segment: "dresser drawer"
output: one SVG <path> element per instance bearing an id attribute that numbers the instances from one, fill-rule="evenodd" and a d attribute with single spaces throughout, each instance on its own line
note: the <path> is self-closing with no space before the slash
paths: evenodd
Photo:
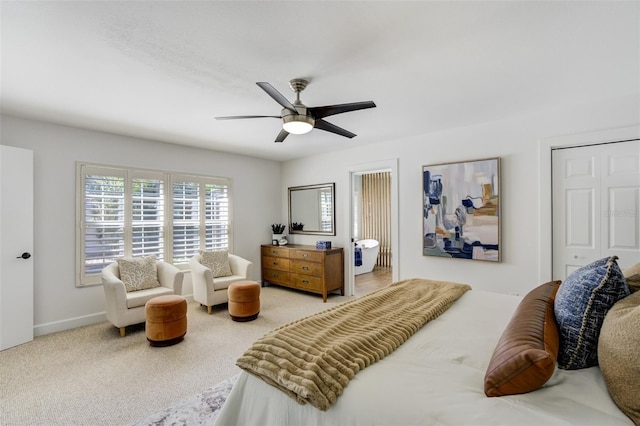
<path id="1" fill-rule="evenodd" d="M 320 251 L 298 250 L 291 250 L 291 259 L 298 259 L 310 261 L 315 262 L 322 262 L 324 257 L 324 253 Z"/>
<path id="2" fill-rule="evenodd" d="M 269 256 L 276 257 L 289 258 L 290 256 L 290 250 L 284 248 L 280 248 L 277 246 L 270 247 L 268 246 L 262 246 L 261 248 L 261 252 L 263 256 Z"/>
<path id="3" fill-rule="evenodd" d="M 290 260 L 287 258 L 281 258 L 266 256 L 262 257 L 262 267 L 272 269 L 284 271 L 289 271 L 289 266 Z"/>
<path id="4" fill-rule="evenodd" d="M 303 290 L 307 290 L 317 292 L 322 292 L 323 285 L 323 281 L 322 277 L 301 274 L 291 273 L 290 276 L 290 285 L 296 288 Z"/>
<path id="5" fill-rule="evenodd" d="M 290 261 L 290 271 L 293 273 L 307 274 L 322 277 L 323 273 L 323 265 L 320 263 L 316 263 L 304 260 L 294 259 Z"/>
<path id="6" fill-rule="evenodd" d="M 286 285 L 290 285 L 290 276 L 289 272 L 279 270 L 271 269 L 263 269 L 263 273 L 262 277 L 263 281 L 280 284 Z"/>

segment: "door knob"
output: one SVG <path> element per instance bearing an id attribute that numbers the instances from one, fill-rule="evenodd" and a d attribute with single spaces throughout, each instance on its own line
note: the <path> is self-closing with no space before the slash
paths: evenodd
<path id="1" fill-rule="evenodd" d="M 27 252 L 23 252 L 25 253 L 21 253 L 23 254 L 17 257 L 19 260 L 20 258 L 23 259 L 29 259 L 31 256 L 31 254 Z"/>

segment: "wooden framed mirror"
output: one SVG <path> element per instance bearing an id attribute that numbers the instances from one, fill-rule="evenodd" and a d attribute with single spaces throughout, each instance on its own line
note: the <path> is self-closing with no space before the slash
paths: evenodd
<path id="1" fill-rule="evenodd" d="M 324 235 L 336 235 L 335 224 L 335 183 L 322 184 L 291 187 L 288 188 L 289 204 L 289 234 L 295 234 Z"/>

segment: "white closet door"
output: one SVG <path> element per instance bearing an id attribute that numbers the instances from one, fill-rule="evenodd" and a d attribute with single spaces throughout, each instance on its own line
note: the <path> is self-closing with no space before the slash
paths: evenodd
<path id="1" fill-rule="evenodd" d="M 552 154 L 553 214 L 553 278 L 562 280 L 574 270 L 597 259 L 600 252 L 600 224 L 596 217 L 599 210 L 600 187 L 599 180 L 600 175 L 599 146 L 589 146 L 589 147 L 554 150 Z"/>
<path id="2" fill-rule="evenodd" d="M 619 257 L 618 264 L 624 269 L 640 261 L 640 140 L 602 146 L 601 165 L 602 172 L 601 181 L 601 228 L 602 241 L 601 250 L 601 257 L 615 255 Z"/>
<path id="3" fill-rule="evenodd" d="M 640 140 L 553 150 L 552 155 L 553 211 L 553 278 L 561 280 L 577 268 L 603 257 L 617 255 L 622 269 L 640 261 L 640 218 L 638 213 L 640 196 Z"/>
<path id="4" fill-rule="evenodd" d="M 33 340 L 33 315 L 34 311 L 33 292 L 33 260 L 31 256 L 33 243 L 33 151 L 1 145 L 0 150 L 0 351 Z"/>

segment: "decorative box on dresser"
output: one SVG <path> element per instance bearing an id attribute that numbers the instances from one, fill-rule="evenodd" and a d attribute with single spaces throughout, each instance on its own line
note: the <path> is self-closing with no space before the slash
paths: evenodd
<path id="1" fill-rule="evenodd" d="M 314 246 L 306 245 L 289 244 L 285 246 L 261 245 L 261 264 L 262 284 L 267 283 L 284 286 L 322 295 L 324 303 L 326 302 L 328 293 L 339 290 L 344 296 L 344 264 L 342 248 L 318 249 Z"/>

